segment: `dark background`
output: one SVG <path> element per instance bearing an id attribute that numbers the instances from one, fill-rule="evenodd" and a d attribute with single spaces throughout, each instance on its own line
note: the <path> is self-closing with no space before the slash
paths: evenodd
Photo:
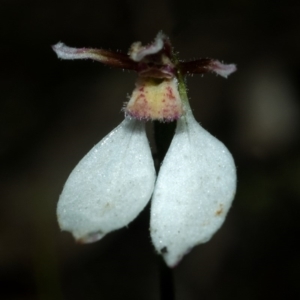
<path id="1" fill-rule="evenodd" d="M 226 144 L 235 158 L 238 172 L 238 188 L 236 198 L 224 226 L 209 243 L 194 248 L 174 271 L 177 299 L 189 300 L 204 299 L 295 299 L 299 296 L 300 264 L 299 250 L 300 166 L 299 122 L 300 70 L 300 7 L 297 1 L 246 0 L 216 1 L 125 1 L 110 0 L 44 1 L 0 0 L 0 251 L 0 299 L 159 299 L 159 286 L 157 261 L 148 232 L 149 207 L 128 227 L 110 234 L 101 241 L 90 245 L 77 245 L 69 233 L 61 233 L 56 222 L 56 203 L 64 183 L 74 166 L 102 137 L 119 124 L 123 117 L 121 108 L 134 86 L 135 74 L 119 70 L 114 70 L 92 61 L 60 61 L 49 46 L 61 41 L 73 47 L 98 47 L 126 52 L 133 41 L 151 42 L 160 29 L 169 35 L 181 59 L 210 57 L 237 64 L 239 70 L 226 80 L 211 74 L 189 78 L 188 84 L 192 107 L 198 121 L 209 131 Z"/>

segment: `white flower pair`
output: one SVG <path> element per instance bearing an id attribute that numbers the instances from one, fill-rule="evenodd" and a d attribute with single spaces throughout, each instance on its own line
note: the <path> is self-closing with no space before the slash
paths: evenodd
<path id="1" fill-rule="evenodd" d="M 95 242 L 111 231 L 124 227 L 134 220 L 151 199 L 150 233 L 155 248 L 164 258 L 168 266 L 175 266 L 188 251 L 196 245 L 208 241 L 223 223 L 235 194 L 236 186 L 236 172 L 234 162 L 231 155 L 225 146 L 201 127 L 194 118 L 185 93 L 178 91 L 177 77 L 157 79 L 153 90 L 147 89 L 147 84 L 152 81 L 147 76 L 140 79 L 134 92 L 125 110 L 126 114 L 124 121 L 101 141 L 82 159 L 69 176 L 59 200 L 57 210 L 59 224 L 62 230 L 70 231 L 76 239 L 84 243 Z M 144 119 L 177 120 L 177 126 L 173 139 L 157 176 L 145 130 L 145 123 Z M 145 63 L 145 56 L 149 61 L 149 55 L 161 54 L 166 44 L 165 39 L 160 36 L 149 46 L 141 49 L 148 52 L 137 60 Z M 178 103 L 171 110 L 170 101 Z M 54 49 L 61 58 L 61 52 L 56 48 Z M 160 48 L 152 50 L 158 42 Z M 154 113 L 158 115 L 155 119 L 151 117 Z M 165 110 L 164 116 L 158 114 Z M 66 47 L 59 43 L 57 47 Z M 151 74 L 153 74 L 153 65 L 151 65 Z M 160 85 L 166 83 L 166 89 Z M 156 103 L 170 103 L 165 105 Z M 70 52 L 70 48 L 64 48 Z"/>

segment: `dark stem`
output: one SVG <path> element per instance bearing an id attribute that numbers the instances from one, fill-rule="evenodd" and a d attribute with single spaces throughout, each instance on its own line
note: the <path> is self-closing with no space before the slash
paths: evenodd
<path id="1" fill-rule="evenodd" d="M 161 165 L 171 143 L 174 133 L 176 125 L 176 122 L 164 123 L 159 122 L 154 120 L 154 139 L 156 144 L 155 165 L 158 174 Z M 175 300 L 175 296 L 173 278 L 172 269 L 167 266 L 164 261 L 162 257 L 158 256 L 159 262 L 160 284 L 160 300 Z"/>
<path id="2" fill-rule="evenodd" d="M 173 269 L 169 268 L 161 257 L 159 257 L 159 261 L 160 283 L 160 299 L 163 300 L 175 300 L 175 292 L 173 278 Z"/>
<path id="3" fill-rule="evenodd" d="M 163 123 L 158 121 L 154 121 L 153 124 L 154 138 L 156 146 L 156 152 L 154 155 L 155 167 L 158 174 L 160 167 L 160 166 L 167 152 L 173 138 L 176 126 L 176 122 Z"/>

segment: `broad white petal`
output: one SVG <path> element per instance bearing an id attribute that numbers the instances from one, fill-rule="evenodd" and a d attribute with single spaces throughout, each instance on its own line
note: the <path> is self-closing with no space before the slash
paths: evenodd
<path id="1" fill-rule="evenodd" d="M 92 149 L 78 164 L 69 176 L 59 200 L 57 209 L 58 219 L 61 229 L 72 232 L 75 238 L 83 243 L 93 242 L 101 238 L 109 232 L 127 225 L 130 222 L 144 209 L 152 194 L 156 176 L 151 153 L 145 131 L 145 123 L 127 117 L 123 122 Z"/>
<path id="2" fill-rule="evenodd" d="M 150 227 L 152 240 L 157 251 L 162 254 L 166 262 L 170 267 L 175 266 L 188 251 L 197 244 L 207 242 L 223 223 L 236 191 L 236 171 L 233 159 L 226 147 L 218 140 L 211 135 L 198 124 L 189 110 L 186 115 L 177 121 L 177 128 L 173 139 L 160 170 L 152 199 L 151 212 L 151 222 Z"/>

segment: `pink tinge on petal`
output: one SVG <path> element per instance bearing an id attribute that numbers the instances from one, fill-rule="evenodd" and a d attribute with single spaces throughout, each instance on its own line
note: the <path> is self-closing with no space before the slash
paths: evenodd
<path id="1" fill-rule="evenodd" d="M 225 78 L 226 78 L 231 74 L 237 70 L 237 68 L 235 64 L 224 64 L 217 60 L 212 60 L 207 67 L 208 70 L 212 71 L 217 74 Z"/>
<path id="2" fill-rule="evenodd" d="M 128 55 L 111 51 L 101 49 L 85 48 L 75 48 L 67 46 L 62 43 L 58 43 L 52 47 L 56 53 L 59 58 L 68 60 L 79 59 L 90 59 L 101 62 L 106 65 L 126 69 L 133 70 L 137 70 L 138 66 L 137 63 L 131 60 Z"/>
<path id="3" fill-rule="evenodd" d="M 53 46 L 52 47 L 53 49 L 56 53 L 59 58 L 64 59 L 71 59 L 69 60 L 78 59 L 85 59 L 90 58 L 100 60 L 105 60 L 105 58 L 100 55 L 94 55 L 96 54 L 91 51 L 94 49 L 80 48 L 75 48 L 67 46 L 63 43 L 60 42 Z"/>
<path id="4" fill-rule="evenodd" d="M 103 238 L 106 235 L 103 233 L 99 232 L 97 233 L 92 233 L 88 234 L 85 236 L 78 239 L 75 240 L 80 244 L 84 244 L 93 243 Z"/>
<path id="5" fill-rule="evenodd" d="M 183 74 L 188 74 L 186 75 L 195 74 L 204 74 L 208 72 L 213 72 L 223 77 L 227 78 L 229 75 L 237 70 L 236 65 L 232 64 L 224 64 L 217 60 L 215 60 L 208 58 L 201 58 L 196 60 L 188 61 L 181 61 L 180 64 L 180 69 Z"/>
<path id="6" fill-rule="evenodd" d="M 131 97 L 124 110 L 125 114 L 139 120 L 159 120 L 165 122 L 173 121 L 179 119 L 183 113 L 183 105 L 178 91 L 177 80 L 174 78 L 170 80 L 165 79 L 160 81 L 158 80 L 152 80 L 148 78 L 141 78 L 137 81 L 135 90 L 133 92 Z"/>

